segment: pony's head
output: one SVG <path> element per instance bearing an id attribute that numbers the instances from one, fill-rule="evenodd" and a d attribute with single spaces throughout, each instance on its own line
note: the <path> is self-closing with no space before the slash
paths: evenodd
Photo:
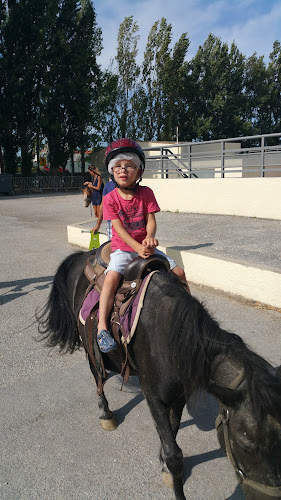
<path id="1" fill-rule="evenodd" d="M 90 205 L 91 201 L 91 191 L 89 187 L 87 186 L 85 186 L 82 190 L 83 197 L 83 201 L 84 207 L 88 207 Z"/>
<path id="2" fill-rule="evenodd" d="M 249 378 L 250 373 L 244 371 L 240 372 L 229 388 L 211 384 L 210 391 L 219 401 L 220 412 L 216 421 L 217 433 L 220 444 L 233 466 L 247 500 L 276 500 L 281 498 L 281 383 L 280 368 L 276 371 L 270 366 L 267 366 L 264 361 L 260 366 L 256 365 L 256 369 Z"/>

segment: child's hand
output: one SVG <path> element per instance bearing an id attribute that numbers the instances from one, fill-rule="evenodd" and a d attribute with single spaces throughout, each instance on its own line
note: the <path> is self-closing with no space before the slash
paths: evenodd
<path id="1" fill-rule="evenodd" d="M 142 245 L 148 249 L 153 249 L 157 247 L 158 245 L 159 244 L 157 238 L 147 237 L 142 241 Z"/>
<path id="2" fill-rule="evenodd" d="M 99 231 L 100 227 L 100 224 L 97 223 L 91 230 L 92 234 L 94 234 Z"/>
<path id="3" fill-rule="evenodd" d="M 143 258 L 147 258 L 154 253 L 154 249 L 148 248 L 142 245 L 139 245 L 137 252 L 139 256 Z"/>

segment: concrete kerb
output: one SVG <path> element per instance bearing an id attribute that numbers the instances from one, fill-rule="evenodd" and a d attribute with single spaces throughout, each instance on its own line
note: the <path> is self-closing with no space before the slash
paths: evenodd
<path id="1" fill-rule="evenodd" d="M 173 247 L 173 244 L 167 243 L 158 247 L 158 248 L 174 259 L 178 264 L 184 268 L 188 281 L 198 284 L 215 288 L 227 293 L 240 296 L 246 299 L 262 303 L 277 308 L 281 308 L 281 273 L 228 260 L 221 257 L 212 257 L 177 247 Z M 85 221 L 78 224 L 67 226 L 68 243 L 88 250 L 91 238 L 89 221 Z M 106 234 L 100 233 L 100 245 L 108 240 Z"/>

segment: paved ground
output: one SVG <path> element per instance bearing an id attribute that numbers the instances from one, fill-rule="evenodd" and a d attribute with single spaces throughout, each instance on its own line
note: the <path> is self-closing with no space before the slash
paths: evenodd
<path id="1" fill-rule="evenodd" d="M 106 393 L 120 425 L 114 433 L 104 433 L 99 426 L 95 391 L 83 352 L 62 356 L 37 342 L 37 327 L 33 324 L 35 308 L 41 307 L 46 300 L 56 267 L 64 257 L 76 249 L 67 244 L 66 225 L 89 218 L 89 210 L 83 208 L 81 194 L 60 194 L 50 196 L 0 197 L 1 271 L 0 376 L 1 448 L 0 498 L 4 500 L 80 500 L 88 499 L 137 500 L 148 499 L 167 500 L 173 498 L 171 492 L 162 485 L 158 457 L 158 438 L 136 377 L 120 393 L 121 379 L 115 375 L 106 383 Z M 234 259 L 240 257 L 268 266 L 278 266 L 278 253 L 272 243 L 272 257 L 264 261 L 269 237 L 273 243 L 280 237 L 280 223 L 274 221 L 244 220 L 240 218 L 163 213 L 158 216 L 159 239 L 172 240 L 175 245 L 198 246 L 198 251 L 226 251 L 231 245 Z M 205 401 L 189 404 L 184 413 L 178 441 L 184 452 L 185 494 L 189 500 L 242 500 L 242 495 L 238 487 L 231 467 L 219 449 L 214 429 L 216 404 L 212 398 L 206 397 Z M 239 334 L 260 354 L 275 365 L 280 364 L 281 332 L 280 312 L 272 310 L 257 309 L 248 303 L 209 289 L 191 286 L 192 292 L 204 301 L 211 312 L 224 328 Z M 252 240 L 250 249 L 242 233 Z"/>

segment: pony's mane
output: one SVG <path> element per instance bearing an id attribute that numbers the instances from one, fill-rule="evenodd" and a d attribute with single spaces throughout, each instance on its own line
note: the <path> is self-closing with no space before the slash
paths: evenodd
<path id="1" fill-rule="evenodd" d="M 173 273 L 156 273 L 153 277 L 153 281 L 164 295 L 173 298 L 173 308 L 171 322 L 173 329 L 170 340 L 170 350 L 172 358 L 181 368 L 183 379 L 192 383 L 194 392 L 200 389 L 207 390 L 211 379 L 212 364 L 217 356 L 221 360 L 229 357 L 238 366 L 243 366 L 246 380 L 248 385 L 249 396 L 254 407 L 256 414 L 261 418 L 268 412 L 281 421 L 281 378 L 273 367 L 260 356 L 251 350 L 238 335 L 226 331 L 220 328 L 219 324 L 213 319 L 204 305 L 197 299 L 189 294 L 179 285 L 179 281 Z"/>

